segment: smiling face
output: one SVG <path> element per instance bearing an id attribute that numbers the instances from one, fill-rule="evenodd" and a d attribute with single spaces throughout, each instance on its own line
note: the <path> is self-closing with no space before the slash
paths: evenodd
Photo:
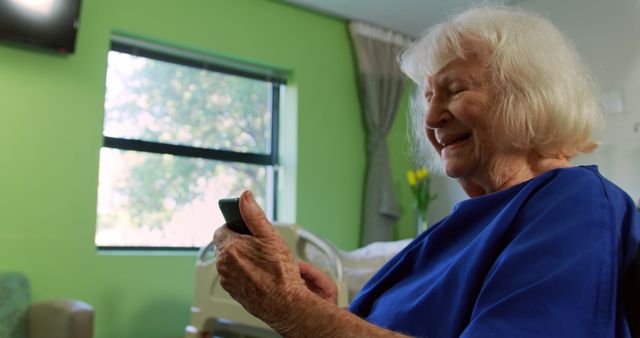
<path id="1" fill-rule="evenodd" d="M 504 167 L 508 168 L 520 165 L 522 161 L 526 162 L 526 155 L 515 156 L 521 160 L 514 160 L 515 149 L 506 140 L 495 111 L 495 87 L 492 83 L 489 69 L 487 65 L 487 53 L 473 53 L 465 59 L 455 58 L 433 76 L 428 77 L 425 83 L 426 123 L 426 134 L 431 144 L 442 159 L 445 172 L 448 176 L 458 179 L 466 190 L 469 185 L 482 185 L 485 193 L 492 190 L 499 180 L 495 173 L 495 168 Z"/>

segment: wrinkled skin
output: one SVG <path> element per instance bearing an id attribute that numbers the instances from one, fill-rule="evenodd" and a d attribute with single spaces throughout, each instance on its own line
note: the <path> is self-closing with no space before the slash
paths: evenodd
<path id="1" fill-rule="evenodd" d="M 301 278 L 305 281 L 306 287 L 315 294 L 328 301 L 334 304 L 337 304 L 337 287 L 334 282 L 321 271 L 309 263 L 299 262 L 299 269 Z"/>
<path id="2" fill-rule="evenodd" d="M 267 219 L 250 192 L 246 191 L 240 196 L 240 209 L 243 219 L 254 236 L 237 234 L 225 226 L 219 228 L 214 234 L 214 242 L 216 249 L 216 267 L 220 277 L 220 285 L 250 313 L 271 325 L 280 326 L 288 321 L 292 302 L 304 301 L 305 297 L 319 297 L 335 304 L 337 297 L 337 289 L 332 280 L 316 268 L 306 263 L 296 261 L 287 245 Z"/>

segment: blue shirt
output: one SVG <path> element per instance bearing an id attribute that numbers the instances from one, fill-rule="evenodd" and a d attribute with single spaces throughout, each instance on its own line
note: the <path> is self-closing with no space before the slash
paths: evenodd
<path id="1" fill-rule="evenodd" d="M 640 237 L 640 216 L 629 196 L 599 174 L 595 166 L 555 169 L 503 191 L 470 199 L 457 204 L 450 215 L 425 231 L 377 272 L 352 302 L 350 311 L 379 326 L 417 337 L 630 337 L 622 305 L 619 300 L 619 285 L 637 250 Z"/>

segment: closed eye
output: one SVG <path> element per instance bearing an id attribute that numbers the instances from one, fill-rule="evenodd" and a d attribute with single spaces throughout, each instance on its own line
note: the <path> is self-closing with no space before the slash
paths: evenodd
<path id="1" fill-rule="evenodd" d="M 431 99 L 433 95 L 434 94 L 430 91 L 426 91 L 428 92 L 425 92 L 424 96 L 426 101 L 429 102 Z"/>
<path id="2" fill-rule="evenodd" d="M 460 93 L 465 91 L 466 89 L 467 88 L 459 87 L 455 87 L 448 89 L 447 93 L 448 95 L 449 96 L 454 96 Z"/>

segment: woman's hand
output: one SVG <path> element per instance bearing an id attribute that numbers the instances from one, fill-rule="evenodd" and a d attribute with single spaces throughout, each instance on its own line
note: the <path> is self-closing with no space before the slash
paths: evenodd
<path id="1" fill-rule="evenodd" d="M 299 262 L 299 269 L 301 278 L 303 279 L 308 289 L 317 295 L 333 304 L 337 304 L 337 298 L 338 292 L 336 284 L 330 278 L 317 268 L 310 264 L 305 262 Z"/>
<path id="2" fill-rule="evenodd" d="M 249 192 L 244 192 L 240 198 L 240 211 L 245 222 L 254 236 L 238 234 L 225 227 L 218 228 L 214 236 L 214 242 L 216 246 L 216 264 L 222 287 L 250 313 L 264 321 L 284 337 L 395 337 L 402 336 L 373 325 L 335 305 L 337 290 L 332 281 L 319 270 L 305 263 L 297 264 L 287 245 L 269 222 Z"/>
<path id="3" fill-rule="evenodd" d="M 223 288 L 250 313 L 270 324 L 285 321 L 289 316 L 288 310 L 293 300 L 299 300 L 311 295 L 300 275 L 310 276 L 310 280 L 316 281 L 320 278 L 306 266 L 300 271 L 294 257 L 286 244 L 268 220 L 250 192 L 246 191 L 240 196 L 240 211 L 245 222 L 254 236 L 237 234 L 225 226 L 220 228 L 215 232 L 214 241 L 216 248 L 216 267 L 220 277 L 220 283 Z M 324 286 L 317 288 L 325 294 L 330 294 Z M 321 286 L 325 282 L 319 282 Z"/>

